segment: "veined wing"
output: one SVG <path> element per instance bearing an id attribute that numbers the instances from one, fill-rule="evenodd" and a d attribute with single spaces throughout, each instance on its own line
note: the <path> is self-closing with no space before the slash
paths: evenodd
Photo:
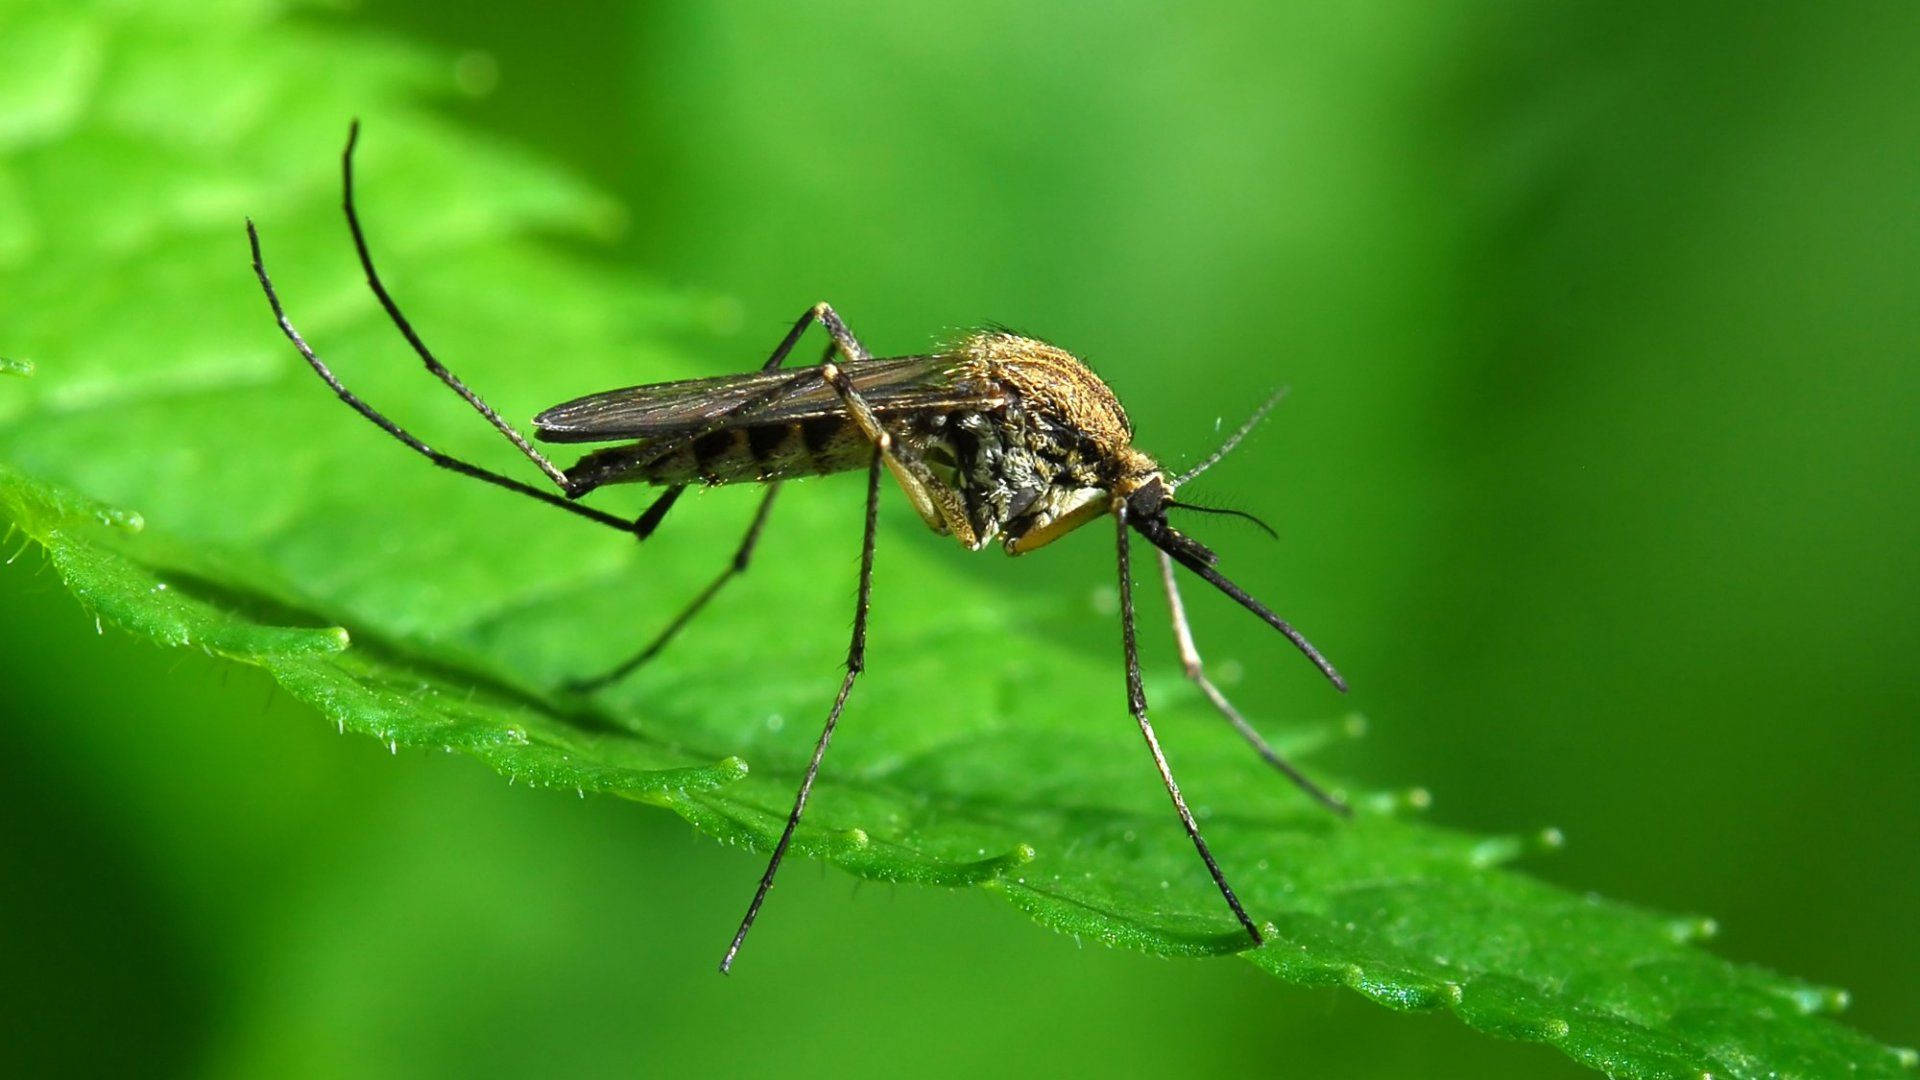
<path id="1" fill-rule="evenodd" d="M 719 422 L 724 426 L 781 424 L 845 413 L 837 393 L 821 379 L 816 369 L 790 368 L 772 371 L 665 382 L 607 391 L 569 401 L 540 413 L 534 421 L 539 439 L 555 442 L 593 442 L 656 437 L 698 431 Z M 991 389 L 955 382 L 951 357 L 913 356 L 845 362 L 840 365 L 861 395 L 878 414 L 913 409 L 991 408 L 1001 402 Z"/>

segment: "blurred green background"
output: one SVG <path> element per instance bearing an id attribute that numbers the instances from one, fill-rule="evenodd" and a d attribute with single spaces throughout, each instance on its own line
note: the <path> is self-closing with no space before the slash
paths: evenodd
<path id="1" fill-rule="evenodd" d="M 1559 826 L 1568 846 L 1528 869 L 1566 887 L 1720 920 L 1719 953 L 1851 990 L 1850 1022 L 1896 1045 L 1920 1040 L 1920 874 L 1914 855 L 1920 512 L 1920 17 L 1910 5 L 1726 12 L 1721 5 L 966 5 L 748 3 L 518 7 L 431 3 L 307 15 L 329 30 L 423 42 L 447 59 L 438 109 L 584 174 L 628 208 L 619 240 L 578 250 L 704 293 L 734 335 L 713 369 L 744 367 L 811 301 L 829 298 L 878 351 L 913 351 L 952 328 L 995 319 L 1051 338 L 1092 359 L 1130 405 L 1143 445 L 1176 463 L 1195 459 L 1275 384 L 1293 393 L 1260 434 L 1197 488 L 1274 520 L 1280 547 L 1229 530 L 1221 542 L 1346 671 L 1372 732 L 1319 762 L 1372 785 L 1432 789 L 1437 822 L 1495 832 Z M 745 899 L 760 857 L 702 841 L 676 819 L 615 802 L 516 790 L 469 762 L 341 738 L 253 671 L 103 636 L 31 554 L 0 575 L 0 801 L 6 1054 L 25 1070 L 224 1075 L 712 1071 L 1500 1076 L 1583 1075 L 1549 1049 L 1489 1041 L 1444 1016 L 1393 1015 L 1344 992 L 1295 990 L 1232 961 L 1176 963 L 1075 945 L 979 894 L 874 886 L 795 864 L 741 978 L 712 976 L 716 941 L 682 928 Z M 1323 715 L 1327 701 L 1300 664 L 1259 665 L 1243 615 L 1209 608 L 1199 630 L 1251 662 L 1237 696 L 1281 715 Z M 967 559 L 980 590 L 1053 589 L 1074 605 L 1111 574 L 1104 546 L 1083 542 L 1034 562 Z M 1085 647 L 1111 651 L 1111 626 L 1090 615 Z"/>

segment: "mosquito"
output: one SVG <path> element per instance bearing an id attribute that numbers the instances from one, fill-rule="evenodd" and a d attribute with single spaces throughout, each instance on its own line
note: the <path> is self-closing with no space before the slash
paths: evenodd
<path id="1" fill-rule="evenodd" d="M 342 157 L 343 211 L 371 293 L 430 373 L 468 403 L 551 482 L 557 493 L 442 453 L 359 398 L 342 383 L 294 327 L 265 268 L 257 229 L 246 222 L 254 269 L 280 330 L 343 403 L 433 464 L 532 498 L 645 541 L 689 486 L 758 483 L 765 491 L 731 562 L 633 657 L 570 688 L 589 693 L 623 677 L 656 656 L 750 562 L 783 481 L 863 469 L 866 475 L 864 526 L 853 627 L 843 676 L 765 871 L 719 967 L 728 973 L 775 880 L 853 686 L 864 669 L 882 474 L 891 475 L 926 526 L 974 552 L 997 540 L 1010 556 L 1033 551 L 1102 516 L 1114 519 L 1127 704 L 1185 832 L 1229 908 L 1256 947 L 1264 938 L 1229 884 L 1185 802 L 1148 715 L 1136 645 L 1130 532 L 1155 547 L 1184 674 L 1263 759 L 1323 806 L 1345 817 L 1352 811 L 1276 753 L 1207 677 L 1186 617 L 1174 567 L 1196 575 L 1280 633 L 1343 693 L 1345 680 L 1302 634 L 1220 572 L 1216 553 L 1170 524 L 1170 510 L 1252 515 L 1179 501 L 1174 492 L 1223 459 L 1278 402 L 1275 393 L 1205 461 L 1175 476 L 1132 445 L 1132 425 L 1111 389 L 1072 354 L 1052 344 L 1005 330 L 977 330 L 930 354 L 880 358 L 872 356 L 828 303 L 814 304 L 793 324 L 758 372 L 642 385 L 588 395 L 550 408 L 534 418 L 535 438 L 550 443 L 612 443 L 560 469 L 435 357 L 389 293 L 376 269 L 355 207 L 353 157 L 359 134 L 353 124 Z M 631 521 L 576 501 L 602 486 L 640 482 L 665 489 Z M 830 338 L 817 366 L 788 368 L 787 359 L 806 331 L 817 324 Z"/>

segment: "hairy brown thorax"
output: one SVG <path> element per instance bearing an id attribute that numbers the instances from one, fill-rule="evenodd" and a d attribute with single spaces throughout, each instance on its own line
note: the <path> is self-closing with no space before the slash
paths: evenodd
<path id="1" fill-rule="evenodd" d="M 1069 352 L 1038 340 L 1006 332 L 978 332 L 961 340 L 950 352 L 956 383 L 977 388 L 982 397 L 998 403 L 989 409 L 929 415 L 906 425 L 901 438 L 921 454 L 938 479 L 957 496 L 973 536 L 969 546 L 977 548 L 1000 536 L 1009 552 L 1027 551 L 1104 511 L 1106 499 L 1131 479 L 1156 470 L 1151 461 L 1131 447 L 1132 425 L 1111 389 Z"/>

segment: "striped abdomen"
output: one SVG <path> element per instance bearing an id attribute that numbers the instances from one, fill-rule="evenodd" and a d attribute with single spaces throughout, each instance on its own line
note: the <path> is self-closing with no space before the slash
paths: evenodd
<path id="1" fill-rule="evenodd" d="M 662 485 L 702 484 L 717 485 L 741 482 L 764 482 L 843 471 L 866 466 L 874 448 L 854 424 L 841 416 L 821 416 L 803 420 L 731 426 L 685 441 L 683 436 L 663 436 L 596 451 L 582 458 L 566 472 L 570 480 L 593 486 L 630 481 Z"/>

